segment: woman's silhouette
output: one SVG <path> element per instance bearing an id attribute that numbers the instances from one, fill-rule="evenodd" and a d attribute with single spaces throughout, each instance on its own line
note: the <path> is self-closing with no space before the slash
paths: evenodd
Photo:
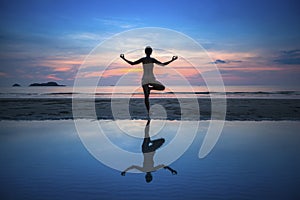
<path id="1" fill-rule="evenodd" d="M 146 172 L 145 178 L 148 183 L 152 181 L 152 173 L 150 172 L 153 172 L 162 168 L 167 169 L 174 175 L 176 175 L 177 171 L 168 166 L 166 166 L 162 164 L 155 166 L 154 165 L 154 157 L 156 150 L 162 146 L 165 141 L 163 138 L 152 140 L 151 139 L 149 135 L 150 124 L 150 120 L 148 120 L 145 129 L 145 134 L 142 146 L 143 157 L 144 156 L 143 166 L 141 166 L 133 165 L 124 170 L 121 174 L 124 177 L 126 172 L 132 169 L 136 169 L 142 172 Z"/>
<path id="2" fill-rule="evenodd" d="M 164 85 L 158 81 L 156 79 L 153 73 L 154 64 L 157 64 L 163 66 L 167 65 L 172 62 L 178 58 L 177 56 L 173 56 L 171 60 L 163 63 L 159 61 L 154 58 L 150 57 L 152 53 L 152 49 L 149 45 L 145 49 L 145 51 L 146 57 L 141 58 L 133 62 L 126 59 L 124 55 L 125 54 L 120 54 L 120 57 L 124 60 L 131 65 L 134 65 L 142 63 L 143 65 L 143 70 L 142 85 L 144 93 L 145 100 L 145 104 L 149 115 L 149 111 L 150 107 L 149 102 L 149 98 L 151 90 L 159 90 L 161 91 L 165 89 Z"/>

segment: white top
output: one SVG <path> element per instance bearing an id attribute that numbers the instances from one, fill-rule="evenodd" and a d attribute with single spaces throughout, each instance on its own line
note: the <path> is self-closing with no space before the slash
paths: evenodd
<path id="1" fill-rule="evenodd" d="M 146 63 L 148 64 L 143 64 L 143 70 L 142 85 L 152 83 L 159 83 L 156 79 L 153 73 L 154 63 Z"/>

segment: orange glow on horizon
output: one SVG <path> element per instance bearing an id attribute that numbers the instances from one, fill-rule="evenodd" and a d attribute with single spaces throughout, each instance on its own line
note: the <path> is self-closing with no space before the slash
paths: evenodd
<path id="1" fill-rule="evenodd" d="M 154 73 L 161 81 L 166 80 L 175 81 L 181 76 L 195 80 L 201 81 L 202 77 L 201 73 L 208 72 L 215 69 L 212 63 L 217 60 L 221 60 L 225 62 L 223 63 L 216 64 L 217 68 L 220 70 L 224 80 L 239 81 L 245 80 L 245 75 L 240 77 L 238 72 L 245 73 L 251 73 L 267 71 L 284 71 L 285 69 L 275 63 L 270 63 L 267 58 L 261 56 L 261 54 L 256 52 L 236 52 L 212 51 L 207 53 L 213 60 L 206 59 L 202 60 L 201 66 L 193 66 L 188 61 L 188 59 L 180 58 L 167 66 L 160 66 L 156 65 L 154 69 Z M 103 63 L 107 63 L 107 60 L 100 60 L 95 56 L 90 60 L 82 65 L 84 56 L 82 55 L 76 57 L 50 57 L 39 64 L 39 66 L 45 66 L 50 68 L 54 73 L 46 76 L 46 78 L 53 80 L 71 80 L 70 76 L 65 78 L 66 79 L 59 78 L 55 72 L 69 72 L 74 74 L 81 66 L 83 70 L 80 75 L 80 78 L 98 78 L 96 77 L 107 78 L 129 76 L 135 81 L 142 78 L 143 70 L 142 64 L 132 66 L 122 60 L 118 55 L 114 55 L 116 59 L 107 66 Z M 162 62 L 169 61 L 169 56 L 161 56 L 156 58 Z M 0 72 L 0 78 L 8 75 Z M 191 52 L 192 57 L 196 52 Z M 105 53 L 109 55 L 107 58 L 111 57 L 108 52 Z M 131 60 L 130 55 L 127 59 Z M 194 57 L 189 58 L 194 60 Z"/>

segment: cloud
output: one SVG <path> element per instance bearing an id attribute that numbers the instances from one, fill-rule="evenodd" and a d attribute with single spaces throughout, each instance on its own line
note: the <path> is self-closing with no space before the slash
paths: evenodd
<path id="1" fill-rule="evenodd" d="M 225 84 L 230 85 L 295 85 L 299 84 L 299 75 L 293 71 L 272 70 L 264 69 L 266 70 L 259 71 L 259 73 L 255 70 L 251 71 L 233 70 L 221 70 L 222 77 Z"/>
<path id="2" fill-rule="evenodd" d="M 217 59 L 213 62 L 210 63 L 213 64 L 223 64 L 236 63 L 240 63 L 243 61 L 239 60 L 225 60 Z"/>
<path id="3" fill-rule="evenodd" d="M 63 79 L 58 77 L 54 74 L 50 74 L 45 77 L 46 78 L 51 80 L 55 80 L 58 81 L 63 80 Z"/>
<path id="4" fill-rule="evenodd" d="M 137 27 L 138 24 L 140 24 L 140 20 L 136 19 L 130 19 L 118 18 L 112 17 L 114 18 L 94 18 L 95 21 L 99 21 L 100 23 L 104 25 L 118 27 L 116 28 L 128 29 L 132 28 Z"/>
<path id="5" fill-rule="evenodd" d="M 213 62 L 210 63 L 214 64 L 223 64 L 228 63 L 224 60 L 218 59 Z"/>
<path id="6" fill-rule="evenodd" d="M 7 77 L 8 76 L 7 73 L 1 72 L 0 73 L 0 77 Z"/>
<path id="7" fill-rule="evenodd" d="M 86 42 L 88 40 L 94 41 L 98 42 L 103 40 L 107 38 L 107 36 L 102 35 L 104 34 L 99 34 L 88 32 L 78 32 L 76 33 L 72 33 L 65 36 L 67 38 L 71 40 L 81 40 Z"/>
<path id="8" fill-rule="evenodd" d="M 275 60 L 274 58 L 274 62 L 279 64 L 290 65 L 300 65 L 300 49 L 295 49 L 293 50 L 285 51 L 281 51 L 279 55 Z"/>

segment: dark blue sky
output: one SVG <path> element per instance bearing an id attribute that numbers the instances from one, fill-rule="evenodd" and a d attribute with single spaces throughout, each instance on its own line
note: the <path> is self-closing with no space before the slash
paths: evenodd
<path id="1" fill-rule="evenodd" d="M 181 1 L 177 0 L 163 1 L 119 1 L 115 0 L 103 1 L 68 1 L 64 0 L 16 1 L 0 1 L 0 67 L 1 85 L 9 85 L 15 82 L 26 84 L 35 80 L 39 80 L 55 78 L 61 82 L 71 83 L 75 73 L 85 55 L 100 42 L 117 33 L 134 28 L 154 26 L 172 29 L 187 34 L 205 47 L 214 59 L 228 61 L 219 64 L 225 75 L 229 73 L 234 77 L 243 77 L 237 82 L 227 80 L 228 84 L 286 84 L 298 84 L 300 59 L 300 28 L 299 24 L 300 14 L 300 3 L 295 0 L 247 0 L 189 0 Z M 260 65 L 267 78 L 263 80 L 253 80 L 249 78 L 253 69 L 259 69 Z M 230 65 L 230 59 L 246 61 L 240 63 L 240 71 Z M 71 71 L 61 70 L 64 64 Z"/>

